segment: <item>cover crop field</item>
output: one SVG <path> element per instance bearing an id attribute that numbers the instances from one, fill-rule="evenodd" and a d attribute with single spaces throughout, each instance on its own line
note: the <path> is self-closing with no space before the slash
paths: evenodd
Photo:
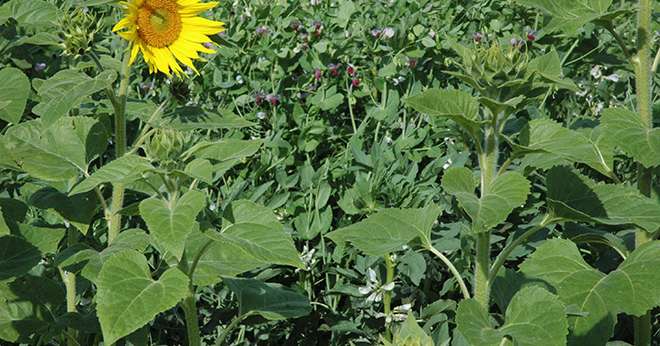
<path id="1" fill-rule="evenodd" d="M 660 346 L 660 1 L 654 0 L 283 0 L 0 0 L 0 345 L 92 346 L 190 345 L 585 346 Z"/>

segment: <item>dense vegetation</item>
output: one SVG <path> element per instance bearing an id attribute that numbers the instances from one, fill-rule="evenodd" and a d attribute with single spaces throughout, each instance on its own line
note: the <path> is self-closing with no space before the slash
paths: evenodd
<path id="1" fill-rule="evenodd" d="M 125 41 L 110 30 L 123 16 L 117 0 L 0 0 L 0 339 L 7 344 L 48 345 L 582 345 L 660 345 L 660 129 L 659 61 L 660 5 L 657 1 L 567 0 L 449 0 L 227 1 L 204 15 L 226 23 L 226 31 L 213 37 L 218 50 L 182 78 L 150 73 L 142 59 L 128 67 Z"/>

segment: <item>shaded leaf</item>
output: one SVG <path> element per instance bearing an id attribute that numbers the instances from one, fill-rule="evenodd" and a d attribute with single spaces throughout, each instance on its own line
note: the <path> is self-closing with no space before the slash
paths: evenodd
<path id="1" fill-rule="evenodd" d="M 239 304 L 239 315 L 252 314 L 257 314 L 269 320 L 273 321 L 299 317 L 308 315 L 311 311 L 311 306 L 307 297 L 291 289 L 275 283 L 265 283 L 261 281 L 252 279 L 224 278 L 223 281 L 238 298 Z"/>

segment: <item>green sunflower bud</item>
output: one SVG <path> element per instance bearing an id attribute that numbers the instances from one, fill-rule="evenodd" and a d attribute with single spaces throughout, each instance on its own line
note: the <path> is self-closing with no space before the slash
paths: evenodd
<path id="1" fill-rule="evenodd" d="M 145 151 L 150 158 L 161 161 L 175 161 L 183 151 L 185 149 L 186 139 L 184 134 L 179 131 L 172 129 L 159 129 L 145 142 Z"/>
<path id="2" fill-rule="evenodd" d="M 102 29 L 101 21 L 93 14 L 84 8 L 79 8 L 61 17 L 59 24 L 60 26 L 60 36 L 61 40 L 60 45 L 63 50 L 63 55 L 68 56 L 78 59 L 85 54 L 90 52 L 96 36 L 98 32 Z"/>

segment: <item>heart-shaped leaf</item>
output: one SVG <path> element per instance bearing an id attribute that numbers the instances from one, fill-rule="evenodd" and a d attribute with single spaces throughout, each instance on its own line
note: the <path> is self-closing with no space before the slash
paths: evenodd
<path id="1" fill-rule="evenodd" d="M 478 118 L 479 104 L 476 98 L 465 92 L 458 90 L 451 90 L 429 89 L 418 95 L 413 96 L 406 99 L 405 103 L 419 112 L 433 116 L 445 117 L 451 119 L 464 128 L 470 133 L 476 133 L 480 127 Z"/>
<path id="2" fill-rule="evenodd" d="M 493 345 L 501 345 L 505 337 L 512 338 L 515 345 L 524 346 L 535 346 L 539 345 L 552 346 L 562 346 L 566 344 L 567 325 L 565 307 L 555 295 L 540 287 L 533 286 L 521 289 L 512 299 L 506 311 L 504 325 L 496 329 L 492 326 L 489 315 L 477 301 L 473 299 L 462 300 L 458 308 L 456 318 L 459 330 L 472 345 L 488 346 Z"/>
<path id="3" fill-rule="evenodd" d="M 89 191 L 93 189 L 97 186 L 104 183 L 114 183 L 129 184 L 139 179 L 144 172 L 154 168 L 147 159 L 134 154 L 128 154 L 108 163 L 96 171 L 73 188 L 69 194 L 72 195 Z"/>
<path id="4" fill-rule="evenodd" d="M 519 173 L 511 171 L 502 174 L 496 177 L 489 191 L 479 198 L 475 194 L 476 182 L 471 171 L 463 167 L 452 167 L 445 172 L 442 181 L 442 185 L 445 191 L 455 196 L 459 202 L 461 206 L 472 219 L 473 231 L 478 232 L 486 232 L 504 221 L 515 208 L 524 204 L 530 191 L 530 182 Z"/>
<path id="5" fill-rule="evenodd" d="M 188 277 L 177 268 L 170 268 L 163 273 L 158 280 L 153 280 L 145 256 L 133 250 L 123 250 L 112 255 L 103 265 L 97 281 L 98 288 L 97 297 L 97 311 L 105 343 L 111 344 L 138 329 L 153 320 L 156 315 L 173 307 L 188 294 Z"/>
<path id="6" fill-rule="evenodd" d="M 638 114 L 624 108 L 610 108 L 603 111 L 601 120 L 605 128 L 606 134 L 612 138 L 616 145 L 637 161 L 647 167 L 654 167 L 660 165 L 660 128 L 651 128 L 643 122 Z"/>
<path id="7" fill-rule="evenodd" d="M 29 80 L 21 70 L 12 67 L 1 69 L 0 72 L 0 80 L 4 82 L 0 87 L 0 104 L 4 105 L 0 107 L 0 119 L 4 120 L 10 123 L 18 123 L 23 115 L 30 91 L 30 85 Z"/>
<path id="8" fill-rule="evenodd" d="M 178 259 L 182 257 L 187 236 L 192 232 L 195 225 L 195 219 L 197 215 L 205 206 L 205 196 L 202 192 L 195 190 L 190 190 L 178 198 L 171 198 L 168 200 L 164 200 L 157 197 L 153 197 L 142 201 L 139 206 L 140 213 L 147 224 L 148 228 L 158 247 L 164 251 L 169 252 Z"/>

